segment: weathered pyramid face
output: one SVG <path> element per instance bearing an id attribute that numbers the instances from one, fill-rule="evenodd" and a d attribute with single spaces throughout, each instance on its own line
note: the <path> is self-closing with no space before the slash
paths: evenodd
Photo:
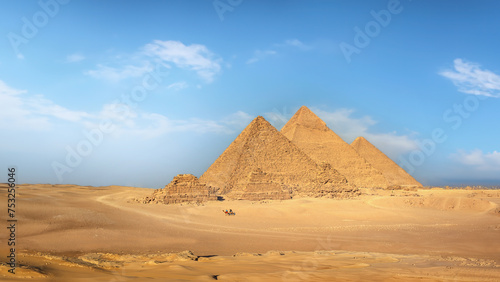
<path id="1" fill-rule="evenodd" d="M 347 178 L 348 182 L 359 187 L 387 187 L 388 183 L 382 173 L 373 167 L 348 144 L 330 129 L 326 125 L 322 120 L 306 107 L 302 106 L 281 130 L 284 135 L 310 157 L 318 163 L 329 163 L 335 169 Z"/>
<path id="2" fill-rule="evenodd" d="M 301 126 L 307 128 L 323 131 L 328 131 L 329 129 L 324 121 L 322 120 L 315 114 L 309 109 L 305 106 L 302 106 L 282 129 L 281 131 L 284 135 L 286 131 L 287 132 L 294 130 L 297 126 Z"/>
<path id="3" fill-rule="evenodd" d="M 346 185 L 346 179 L 336 171 L 331 169 L 325 174 L 319 165 L 285 137 L 263 118 L 259 116 L 252 121 L 200 178 L 201 182 L 220 189 L 220 193 L 225 194 L 234 189 L 240 189 L 251 182 L 249 176 L 256 170 L 266 174 L 268 181 L 291 188 L 295 188 L 303 191 L 315 189 L 320 186 L 320 182 L 330 181 L 339 185 Z M 256 185 L 260 187 L 265 187 L 265 185 Z"/>
<path id="4" fill-rule="evenodd" d="M 423 186 L 393 161 L 377 148 L 367 140 L 363 137 L 357 137 L 350 145 L 373 166 L 380 171 L 381 171 L 388 181 L 389 185 L 406 186 Z"/>

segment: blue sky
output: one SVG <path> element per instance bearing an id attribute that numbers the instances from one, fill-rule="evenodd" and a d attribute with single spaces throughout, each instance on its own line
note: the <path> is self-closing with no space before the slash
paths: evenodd
<path id="1" fill-rule="evenodd" d="M 2 1 L 0 12 L 0 167 L 17 166 L 19 181 L 25 183 L 64 183 L 86 185 L 124 185 L 156 188 L 163 187 L 178 173 L 192 173 L 199 177 L 255 116 L 262 115 L 279 130 L 301 105 L 308 106 L 348 143 L 363 135 L 425 185 L 500 184 L 500 55 L 499 1 L 254 1 L 244 0 L 194 1 L 94 1 L 42 0 L 38 1 Z"/>

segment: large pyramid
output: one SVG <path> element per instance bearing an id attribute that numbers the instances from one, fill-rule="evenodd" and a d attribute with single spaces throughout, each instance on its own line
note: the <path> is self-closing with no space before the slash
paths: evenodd
<path id="1" fill-rule="evenodd" d="M 371 165 L 352 148 L 349 144 L 344 141 L 328 127 L 322 120 L 306 107 L 302 106 L 281 130 L 283 134 L 309 156 L 318 163 L 328 163 L 340 173 L 346 177 L 349 183 L 361 187 L 388 187 L 388 182 L 380 171 L 376 169 Z"/>
<path id="2" fill-rule="evenodd" d="M 253 194 L 252 198 L 269 198 L 273 199 L 275 194 L 279 198 L 283 198 L 283 193 L 295 193 L 313 195 L 338 193 L 340 191 L 348 191 L 354 188 L 347 184 L 346 178 L 330 167 L 319 165 L 285 137 L 262 117 L 258 116 L 250 123 L 200 178 L 201 182 L 218 189 L 219 194 L 238 195 Z"/>
<path id="3" fill-rule="evenodd" d="M 352 147 L 374 167 L 383 173 L 383 174 L 388 181 L 389 185 L 402 186 L 423 186 L 417 181 L 403 169 L 368 141 L 363 137 L 357 137 L 351 144 Z"/>

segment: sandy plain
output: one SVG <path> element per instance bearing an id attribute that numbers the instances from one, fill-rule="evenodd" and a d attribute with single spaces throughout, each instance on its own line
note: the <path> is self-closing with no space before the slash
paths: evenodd
<path id="1" fill-rule="evenodd" d="M 33 185 L 26 184 L 18 186 L 16 210 L 18 221 L 16 233 L 16 251 L 18 266 L 14 275 L 7 272 L 8 231 L 5 227 L 0 234 L 1 251 L 0 280 L 7 281 L 213 281 L 217 280 L 226 281 L 500 281 L 500 190 L 470 190 L 420 189 L 411 191 L 399 190 L 361 189 L 362 195 L 352 199 L 302 198 L 284 201 L 262 201 L 258 202 L 229 200 L 209 202 L 202 205 L 190 204 L 177 205 L 141 204 L 132 200 L 150 195 L 153 189 L 112 186 L 106 187 L 89 187 L 69 185 Z M 0 202 L 7 206 L 7 186 L 2 184 Z M 221 210 L 232 208 L 237 216 L 225 216 Z M 7 215 L 5 210 L 0 216 L 6 226 Z"/>

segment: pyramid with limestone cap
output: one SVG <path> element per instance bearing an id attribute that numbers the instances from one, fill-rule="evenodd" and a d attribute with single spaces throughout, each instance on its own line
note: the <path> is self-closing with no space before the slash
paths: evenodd
<path id="1" fill-rule="evenodd" d="M 271 189 L 275 195 L 283 196 L 282 191 L 293 193 L 308 194 L 322 193 L 345 188 L 350 191 L 353 187 L 347 184 L 346 178 L 332 168 L 326 168 L 319 165 L 285 137 L 262 117 L 258 116 L 250 123 L 199 179 L 200 181 L 218 189 L 219 194 L 237 194 L 241 195 L 250 192 L 254 195 L 258 192 L 267 193 L 266 189 Z"/>
<path id="2" fill-rule="evenodd" d="M 423 186 L 403 169 L 367 140 L 363 137 L 357 137 L 350 145 L 374 167 L 383 173 L 383 174 L 388 181 L 388 184 L 392 186 Z"/>
<path id="3" fill-rule="evenodd" d="M 359 187 L 381 187 L 385 188 L 389 185 L 382 173 L 376 169 L 354 150 L 349 144 L 344 141 L 326 125 L 324 121 L 322 120 L 306 107 L 302 106 L 280 131 L 288 138 L 288 139 L 319 164 L 324 163 L 329 163 L 336 170 L 347 178 L 348 182 Z"/>

